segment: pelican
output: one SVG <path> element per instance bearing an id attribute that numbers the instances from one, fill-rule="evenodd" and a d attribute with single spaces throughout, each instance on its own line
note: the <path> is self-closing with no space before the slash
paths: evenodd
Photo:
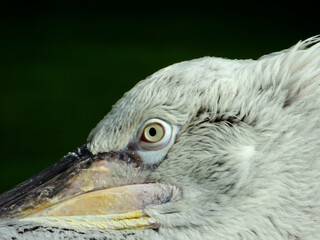
<path id="1" fill-rule="evenodd" d="M 320 37 L 316 36 L 300 42 L 288 49 L 261 57 L 257 60 L 233 60 L 211 57 L 205 57 L 175 64 L 160 70 L 138 84 L 123 96 L 91 132 L 86 143 L 53 165 L 0 196 L 0 239 L 150 239 L 155 240 L 168 239 L 198 239 L 247 240 L 251 239 L 314 240 L 320 238 Z"/>

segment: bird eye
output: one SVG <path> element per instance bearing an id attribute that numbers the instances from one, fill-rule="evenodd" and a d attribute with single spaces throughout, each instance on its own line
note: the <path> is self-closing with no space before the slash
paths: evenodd
<path id="1" fill-rule="evenodd" d="M 172 126 L 164 121 L 159 119 L 150 119 L 143 124 L 138 132 L 139 140 L 139 145 L 141 149 L 150 151 L 154 151 L 159 150 L 167 146 L 171 139 L 172 135 Z"/>
<path id="2" fill-rule="evenodd" d="M 163 126 L 158 123 L 149 123 L 144 129 L 141 137 L 141 141 L 147 142 L 150 143 L 155 143 L 160 141 L 163 137 L 165 132 L 164 131 Z"/>

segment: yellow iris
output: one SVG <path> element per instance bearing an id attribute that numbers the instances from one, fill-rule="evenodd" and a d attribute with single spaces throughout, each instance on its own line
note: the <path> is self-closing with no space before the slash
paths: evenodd
<path id="1" fill-rule="evenodd" d="M 144 129 L 142 139 L 143 140 L 150 143 L 155 143 L 160 141 L 163 137 L 165 133 L 163 127 L 158 123 L 149 123 Z"/>

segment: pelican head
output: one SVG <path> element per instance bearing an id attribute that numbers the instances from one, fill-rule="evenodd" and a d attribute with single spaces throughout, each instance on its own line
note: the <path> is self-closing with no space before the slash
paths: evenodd
<path id="1" fill-rule="evenodd" d="M 119 100 L 105 117 L 91 132 L 86 143 L 37 175 L 0 196 L 0 231 L 3 235 L 17 238 L 22 236 L 46 239 L 54 237 L 101 239 L 300 239 L 316 239 L 320 234 L 320 82 L 320 48 L 319 37 L 313 37 L 286 50 L 265 56 L 257 60 L 233 60 L 211 57 L 206 57 L 174 64 L 159 71 L 139 83 Z"/>

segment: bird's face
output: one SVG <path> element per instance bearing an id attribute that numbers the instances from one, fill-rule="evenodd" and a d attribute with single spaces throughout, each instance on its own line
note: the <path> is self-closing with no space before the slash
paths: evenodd
<path id="1" fill-rule="evenodd" d="M 86 144 L 37 176 L 1 196 L 1 216 L 40 221 L 46 220 L 48 224 L 60 224 L 55 220 L 50 219 L 51 216 L 66 220 L 65 216 L 98 216 L 105 217 L 105 222 L 111 220 L 122 218 L 139 220 L 118 228 L 157 228 L 158 232 L 165 231 L 168 236 L 183 228 L 202 234 L 215 232 L 217 237 L 235 234 L 246 228 L 250 234 L 256 234 L 258 221 L 272 218 L 272 214 L 266 214 L 266 208 L 274 209 L 285 200 L 280 197 L 285 191 L 280 187 L 287 179 L 276 177 L 283 172 L 287 172 L 289 179 L 292 165 L 279 161 L 279 156 L 283 159 L 293 158 L 292 148 L 302 148 L 304 142 L 298 141 L 285 134 L 300 127 L 293 108 L 289 107 L 294 103 L 296 94 L 302 94 L 295 82 L 277 78 L 282 74 L 277 64 L 284 64 L 289 51 L 254 61 L 235 61 L 216 58 L 204 58 L 176 64 L 159 71 L 138 84 L 121 99 L 90 134 Z M 290 149 L 282 149 L 290 145 Z"/>
<path id="2" fill-rule="evenodd" d="M 234 188 L 241 174 L 237 173 L 238 165 L 229 160 L 236 156 L 229 155 L 233 152 L 240 151 L 251 154 L 254 150 L 252 133 L 248 130 L 242 131 L 240 126 L 231 126 L 238 119 L 234 118 L 230 124 L 226 118 L 213 122 L 218 117 L 219 95 L 217 72 L 214 68 L 224 60 L 205 58 L 171 66 L 158 72 L 139 84 L 125 95 L 91 133 L 85 146 L 68 155 L 59 162 L 34 179 L 21 192 L 21 187 L 13 191 L 4 204 L 2 215 L 11 217 L 28 218 L 56 216 L 100 215 L 121 214 L 136 210 L 169 212 L 175 209 L 183 216 L 184 211 L 190 212 L 204 204 L 208 199 L 213 204 Z M 233 132 L 233 136 L 226 136 L 226 131 Z M 249 139 L 241 144 L 240 137 Z M 201 79 L 197 85 L 191 83 L 197 79 Z M 239 161 L 247 161 L 243 155 Z M 223 81 L 233 81 L 219 78 Z"/>
<path id="3" fill-rule="evenodd" d="M 116 104 L 114 108 L 98 125 L 89 136 L 89 149 L 94 154 L 111 151 L 122 151 L 129 148 L 133 139 L 139 139 L 138 147 L 132 147 L 140 160 L 146 164 L 155 163 L 154 169 L 147 178 L 147 183 L 159 183 L 176 187 L 178 191 L 174 192 L 175 199 L 162 204 L 151 204 L 143 210 L 162 225 L 175 226 L 206 225 L 200 216 L 215 211 L 216 207 L 238 193 L 243 185 L 247 182 L 252 159 L 255 153 L 255 146 L 257 139 L 256 133 L 243 119 L 246 114 L 244 110 L 240 113 L 240 108 L 244 108 L 250 97 L 243 91 L 237 89 L 239 83 L 237 77 L 230 74 L 244 67 L 243 63 L 211 58 L 204 58 L 174 65 L 158 72 L 139 84 L 129 92 Z M 142 140 L 141 133 L 150 122 L 161 125 L 166 132 L 170 131 L 171 140 L 168 144 L 161 147 L 153 148 L 154 143 L 146 143 Z M 238 92 L 247 100 L 241 104 L 234 99 Z"/>

